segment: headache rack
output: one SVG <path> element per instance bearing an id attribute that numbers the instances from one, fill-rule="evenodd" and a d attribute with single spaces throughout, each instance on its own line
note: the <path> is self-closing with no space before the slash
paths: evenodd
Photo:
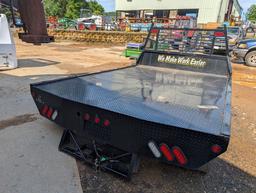
<path id="1" fill-rule="evenodd" d="M 152 25 L 150 32 L 148 35 L 145 45 L 145 50 L 149 50 L 169 52 L 174 52 L 194 54 L 215 55 L 219 55 L 215 51 L 215 46 L 222 44 L 226 47 L 226 51 L 224 55 L 228 55 L 229 51 L 227 34 L 227 30 L 226 26 L 222 29 L 215 29 L 213 30 L 209 29 L 205 29 L 171 28 L 160 28 Z"/>
<path id="2" fill-rule="evenodd" d="M 227 43 L 226 32 L 222 30 L 213 30 L 158 28 L 153 26 L 150 31 L 142 53 L 136 64 L 128 67 L 97 73 L 77 76 L 57 80 L 31 84 L 31 93 L 41 115 L 66 129 L 65 130 L 59 146 L 59 150 L 92 165 L 98 170 L 110 171 L 123 177 L 130 178 L 133 173 L 138 171 L 140 157 L 154 158 L 166 163 L 189 169 L 197 169 L 226 151 L 229 143 L 231 123 L 231 65 L 227 55 L 217 55 L 212 49 L 217 38 Z"/>

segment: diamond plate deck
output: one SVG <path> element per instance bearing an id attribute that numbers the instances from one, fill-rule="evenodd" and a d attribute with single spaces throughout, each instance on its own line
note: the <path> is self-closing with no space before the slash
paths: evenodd
<path id="1" fill-rule="evenodd" d="M 116 70 L 108 72 L 78 77 L 55 82 L 47 84 L 40 84 L 36 86 L 39 89 L 68 100 L 85 104 L 136 118 L 153 122 L 202 132 L 217 135 L 221 135 L 223 127 L 223 119 L 226 106 L 225 102 L 227 92 L 228 78 L 224 76 L 161 68 L 139 65 L 139 66 Z"/>

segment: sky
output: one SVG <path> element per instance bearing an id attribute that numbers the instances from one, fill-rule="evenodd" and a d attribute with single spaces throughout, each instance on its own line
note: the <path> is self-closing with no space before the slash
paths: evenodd
<path id="1" fill-rule="evenodd" d="M 103 5 L 105 9 L 106 12 L 115 11 L 115 0 L 96 0 Z"/>
<path id="2" fill-rule="evenodd" d="M 98 2 L 100 2 L 104 7 L 106 11 L 107 12 L 116 10 L 115 9 L 115 0 L 98 0 Z M 247 9 L 254 3 L 256 3 L 256 0 L 239 0 L 240 3 L 244 10 L 245 13 Z"/>
<path id="3" fill-rule="evenodd" d="M 244 10 L 245 13 L 252 4 L 256 4 L 256 0 L 239 0 L 240 3 Z"/>

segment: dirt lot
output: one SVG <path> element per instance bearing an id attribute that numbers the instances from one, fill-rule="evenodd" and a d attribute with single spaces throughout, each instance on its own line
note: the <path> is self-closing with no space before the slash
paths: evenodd
<path id="1" fill-rule="evenodd" d="M 125 192 L 134 193 L 185 193 L 189 192 L 200 193 L 223 193 L 225 192 L 256 193 L 256 105 L 255 101 L 256 97 L 256 68 L 250 68 L 240 64 L 233 64 L 233 96 L 232 109 L 233 113 L 231 142 L 227 153 L 208 164 L 208 173 L 204 174 L 199 172 L 185 170 L 175 167 L 162 164 L 152 160 L 143 159 L 139 173 L 133 177 L 132 181 L 128 182 L 105 173 L 97 173 L 91 168 L 78 162 L 82 185 L 84 192 L 93 193 L 121 193 Z M 5 97 L 13 95 L 17 97 L 16 101 L 17 111 L 12 113 L 12 118 L 3 111 L 10 111 L 9 104 L 2 104 L 5 108 L 0 113 L 0 129 L 8 129 L 9 126 L 17 126 L 25 122 L 34 121 L 35 118 L 29 108 L 17 109 L 22 106 L 22 100 L 19 99 L 24 93 L 28 94 L 29 90 L 29 83 L 45 80 L 53 79 L 71 74 L 94 72 L 127 65 L 132 61 L 120 57 L 123 47 L 117 46 L 92 46 L 68 42 L 56 43 L 40 46 L 34 46 L 17 41 L 17 50 L 20 68 L 15 70 L 0 72 L 0 97 Z M 29 115 L 27 119 L 25 115 Z"/>

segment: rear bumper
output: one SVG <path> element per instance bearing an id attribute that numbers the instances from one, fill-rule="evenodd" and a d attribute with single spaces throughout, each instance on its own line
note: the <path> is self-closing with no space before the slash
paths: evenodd
<path id="1" fill-rule="evenodd" d="M 224 51 L 222 52 L 226 51 L 226 47 L 221 45 L 215 45 L 214 48 L 215 51 Z M 229 45 L 229 51 L 232 51 L 234 49 L 235 45 Z"/>
<path id="2" fill-rule="evenodd" d="M 225 134 L 215 135 L 200 132 L 151 122 L 134 118 L 124 115 L 101 109 L 87 105 L 60 98 L 38 89 L 32 86 L 31 89 L 32 95 L 39 111 L 41 115 L 54 122 L 64 128 L 72 131 L 82 146 L 90 144 L 93 140 L 99 144 L 111 146 L 132 154 L 155 157 L 150 149 L 148 144 L 153 141 L 159 149 L 160 144 L 166 144 L 171 151 L 175 147 L 180 148 L 186 158 L 186 163 L 181 163 L 176 159 L 170 161 L 162 154 L 158 159 L 169 164 L 171 164 L 190 169 L 197 169 L 226 151 L 229 143 L 229 136 L 226 131 Z M 45 105 L 51 108 L 54 113 L 55 109 L 58 113 L 54 116 L 43 112 Z M 213 152 L 212 148 L 217 145 L 221 150 L 217 152 Z M 110 122 L 109 124 L 105 124 L 105 120 L 115 120 L 115 122 Z M 86 117 L 87 113 L 90 117 Z"/>
<path id="3" fill-rule="evenodd" d="M 233 50 L 233 54 L 237 57 L 239 58 L 243 58 L 243 60 L 248 52 L 248 49 L 237 49 L 237 48 Z"/>

